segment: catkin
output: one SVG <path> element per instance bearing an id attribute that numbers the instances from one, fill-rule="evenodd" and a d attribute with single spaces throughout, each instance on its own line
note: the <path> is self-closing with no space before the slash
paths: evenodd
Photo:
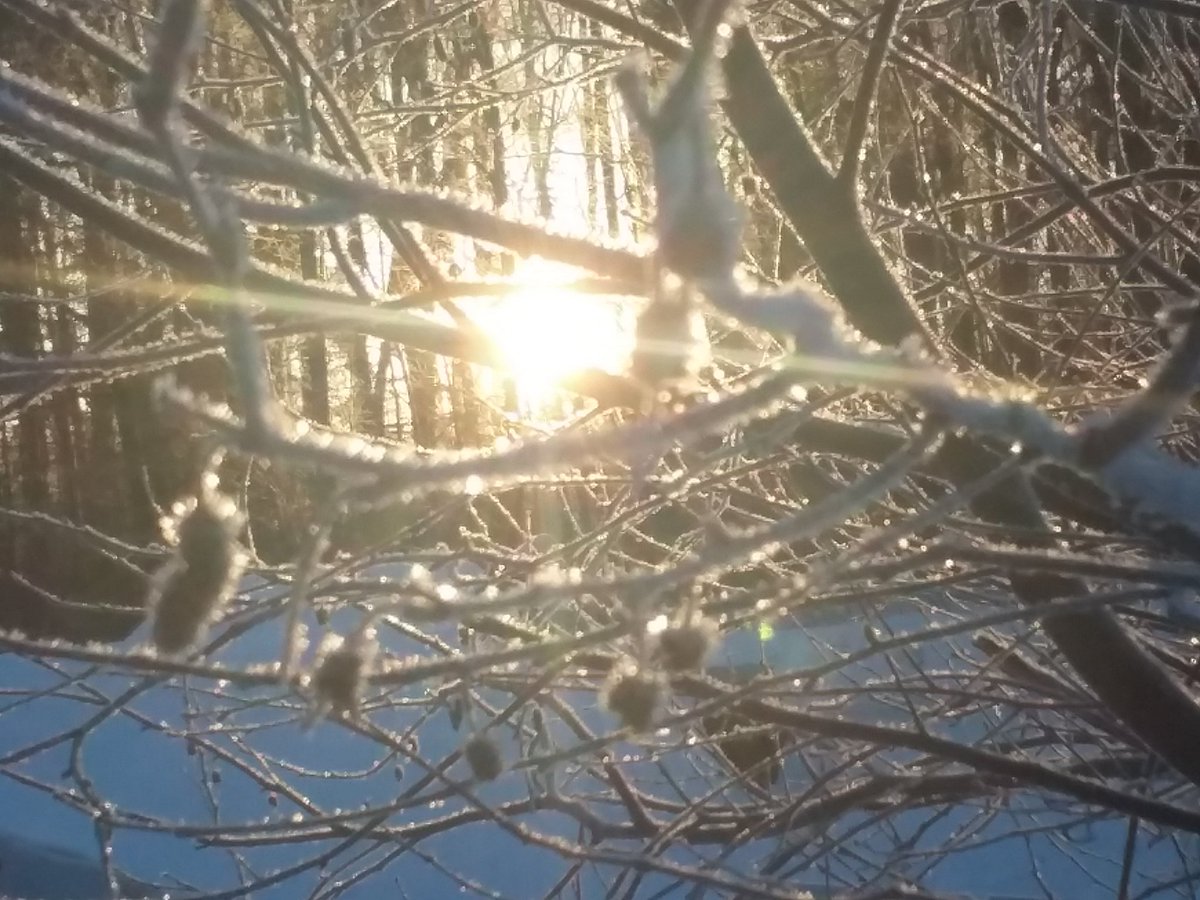
<path id="1" fill-rule="evenodd" d="M 684 672 L 702 669 L 719 633 L 715 624 L 710 619 L 698 618 L 688 623 L 669 627 L 658 635 L 656 651 L 658 659 L 667 672 Z"/>
<path id="2" fill-rule="evenodd" d="M 209 489 L 181 506 L 173 526 L 177 547 L 172 557 L 152 579 L 147 605 L 152 615 L 152 641 L 160 652 L 171 654 L 181 653 L 193 647 L 201 640 L 211 623 L 217 619 L 235 590 L 244 565 L 244 556 L 236 540 L 243 523 L 233 502 Z"/>
<path id="3" fill-rule="evenodd" d="M 474 777 L 480 781 L 493 781 L 503 772 L 504 766 L 500 751 L 495 742 L 489 737 L 481 733 L 472 737 L 466 744 L 463 751 L 467 763 Z"/>
<path id="4" fill-rule="evenodd" d="M 336 635 L 327 636 L 321 647 L 316 668 L 311 681 L 319 709 L 338 715 L 343 714 L 358 715 L 360 711 L 363 686 L 372 669 L 377 649 L 373 633 L 368 632 L 344 639 Z"/>
<path id="5" fill-rule="evenodd" d="M 626 665 L 614 669 L 604 690 L 603 701 L 606 708 L 618 718 L 624 726 L 638 733 L 649 731 L 652 727 L 664 693 L 663 679 L 656 674 L 639 670 Z"/>

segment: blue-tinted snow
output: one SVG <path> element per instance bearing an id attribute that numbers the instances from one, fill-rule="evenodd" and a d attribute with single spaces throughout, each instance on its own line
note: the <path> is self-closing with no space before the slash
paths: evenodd
<path id="1" fill-rule="evenodd" d="M 187 695 L 178 680 L 156 685 L 140 679 L 108 675 L 70 686 L 65 675 L 85 670 L 77 665 L 46 666 L 0 654 L 0 685 L 57 691 L 30 702 L 0 697 L 0 756 L 83 723 L 99 709 L 98 691 L 109 698 L 133 684 L 150 685 L 128 707 L 148 721 L 182 731 L 187 710 L 207 709 L 205 740 L 244 757 L 227 732 L 251 723 L 274 723 L 245 735 L 255 749 L 284 758 L 311 774 L 287 773 L 286 781 L 328 811 L 388 803 L 421 773 L 416 764 L 405 761 L 399 781 L 393 760 L 380 767 L 380 748 L 327 721 L 306 730 L 279 710 L 253 705 L 254 699 L 288 700 L 279 688 L 233 697 L 210 683 L 196 681 Z M 192 824 L 282 822 L 298 811 L 286 797 L 272 807 L 260 787 L 231 766 L 218 764 L 220 783 L 209 786 L 220 810 L 214 813 L 201 778 L 201 755 L 189 756 L 184 741 L 149 730 L 129 715 L 114 715 L 95 728 L 84 746 L 83 764 L 97 791 L 119 809 Z M 28 782 L 65 789 L 66 744 L 0 769 L 0 867 L 0 895 L 55 898 L 99 896 L 99 848 L 91 818 Z M 1094 896 L 1099 880 L 1112 884 L 1124 836 L 1123 822 L 1065 831 L 1052 826 L 1044 833 L 989 843 L 1012 825 L 1000 822 L 970 838 L 980 849 L 946 857 L 925 884 L 980 896 L 1041 896 L 1034 871 L 1062 897 Z M 563 861 L 547 851 L 525 845 L 492 824 L 476 824 L 424 839 L 417 849 L 505 897 L 524 898 L 543 894 L 566 871 Z M 121 828 L 114 840 L 115 862 L 130 876 L 160 884 L 183 883 L 210 890 L 236 886 L 239 873 L 230 853 L 187 838 Z M 729 636 L 712 661 L 716 667 L 752 670 L 763 660 L 774 669 L 808 666 L 863 643 L 862 626 L 853 620 L 825 616 L 802 630 L 778 627 L 769 641 L 750 628 Z M 414 899 L 459 895 L 459 886 L 415 852 L 401 854 L 385 871 L 344 894 L 352 899 L 394 894 L 396 884 Z M 424 758 L 438 761 L 461 745 L 442 710 L 423 720 L 427 708 L 403 700 L 423 697 L 426 685 L 390 695 L 396 707 L 375 719 L 400 733 L 415 726 Z M 230 643 L 218 657 L 225 664 L 248 664 L 276 659 L 283 640 L 275 617 Z M 284 844 L 239 849 L 260 876 L 293 864 L 331 845 Z M 1200 853 L 1194 837 L 1175 848 L 1170 841 L 1139 849 L 1140 869 L 1166 880 L 1182 871 L 1181 853 Z M 629 774 L 653 791 L 665 787 L 650 744 L 618 744 L 612 749 Z M 933 853 L 967 821 L 967 811 L 951 811 L 923 836 L 914 853 Z M 511 772 L 476 790 L 481 799 L 493 803 L 525 796 L 525 775 Z M 543 832 L 577 840 L 578 826 L 563 817 L 544 812 L 524 820 Z M 914 604 L 891 615 L 886 625 L 900 633 L 929 625 L 929 610 Z M 592 728 L 602 732 L 614 726 L 589 693 L 568 698 Z M 318 879 L 315 870 L 255 897 L 305 897 Z M 853 715 L 904 725 L 904 711 L 868 701 L 853 708 Z M 459 806 L 413 807 L 390 817 L 391 826 L 431 820 Z M 673 755 L 664 762 L 676 778 L 697 785 L 711 758 L 697 754 L 698 772 Z M 744 871 L 778 844 L 747 846 L 728 856 L 724 864 Z M 888 677 L 887 667 L 877 661 L 839 676 L 859 680 Z M 408 568 L 399 563 L 356 573 L 361 578 L 404 578 Z M 415 643 L 381 628 L 380 640 L 394 652 L 418 652 Z M 604 896 L 605 886 L 587 867 L 580 874 L 584 896 Z M 578 795 L 598 787 L 579 777 L 562 783 L 563 793 Z M 497 732 L 506 760 L 518 752 L 511 732 Z M 352 611 L 336 615 L 330 627 L 346 631 L 356 623 Z M 671 883 L 661 875 L 646 878 L 644 896 Z M 975 724 L 950 725 L 946 734 L 966 740 Z M 264 587 L 251 601 L 260 604 L 280 599 L 277 590 Z M 820 887 L 807 872 L 791 874 L 789 884 Z M 440 636 L 456 646 L 455 628 L 447 625 Z M 224 730 L 213 730 L 217 710 L 225 710 Z M 1051 826 L 1069 821 L 1047 812 L 1042 818 Z M 791 760 L 788 773 L 800 785 L 803 776 Z M 679 861 L 696 861 L 687 848 L 676 851 Z M 851 829 L 858 819 L 846 816 L 835 827 Z M 367 858 L 375 860 L 395 847 L 382 847 Z M 466 778 L 461 761 L 450 774 Z M 127 644 L 134 647 L 145 635 L 136 633 Z M 928 817 L 916 813 L 914 827 Z"/>

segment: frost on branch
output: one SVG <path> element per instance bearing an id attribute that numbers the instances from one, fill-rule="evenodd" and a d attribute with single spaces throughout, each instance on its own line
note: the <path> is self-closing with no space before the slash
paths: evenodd
<path id="1" fill-rule="evenodd" d="M 664 287 L 638 316 L 630 372 L 635 378 L 652 388 L 663 387 L 694 382 L 701 368 L 709 359 L 707 334 L 702 310 L 689 290 L 681 287 L 677 292 Z"/>
<path id="2" fill-rule="evenodd" d="M 207 0 L 171 0 L 163 5 L 158 23 L 157 34 L 150 54 L 148 76 L 139 83 L 135 92 L 135 101 L 142 119 L 151 129 L 161 133 L 170 118 L 178 113 L 178 100 L 188 83 L 192 68 L 204 37 Z"/>
<path id="3" fill-rule="evenodd" d="M 718 165 L 710 126 L 706 79 L 717 36 L 729 0 L 708 3 L 697 26 L 692 51 L 667 90 L 657 109 L 651 111 L 643 75 L 630 62 L 617 76 L 616 83 L 631 119 L 651 148 L 656 194 L 656 229 L 659 263 L 683 277 L 695 280 L 727 277 L 740 257 L 740 218 L 735 202 L 726 190 L 724 177 Z"/>
<path id="4" fill-rule="evenodd" d="M 1092 478 L 1111 495 L 1119 499 L 1126 513 L 1135 524 L 1152 533 L 1165 523 L 1184 527 L 1195 536 L 1200 536 L 1200 470 L 1151 445 L 1143 443 L 1126 449 L 1113 460 L 1092 473 Z"/>
<path id="5" fill-rule="evenodd" d="M 743 325 L 771 333 L 787 343 L 792 350 L 827 361 L 852 361 L 873 346 L 863 340 L 846 322 L 840 308 L 813 285 L 800 280 L 773 291 L 747 291 L 735 277 L 704 281 L 702 287 L 709 302 L 719 311 L 738 320 Z"/>

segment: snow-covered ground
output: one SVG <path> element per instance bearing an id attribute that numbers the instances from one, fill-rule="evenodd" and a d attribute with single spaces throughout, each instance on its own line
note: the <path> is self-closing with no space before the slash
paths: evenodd
<path id="1" fill-rule="evenodd" d="M 67 849 L 55 843 L 30 840 L 13 831 L 0 831 L 0 896 L 18 898 L 39 898 L 43 900 L 72 900 L 106 896 L 108 891 L 105 874 L 95 855 Z M 140 884 L 136 880 L 118 876 L 122 897 L 148 897 L 157 895 L 148 885 Z M 8 822 L 8 828 L 20 827 L 21 822 Z"/>
<path id="2" fill-rule="evenodd" d="M 331 813 L 390 803 L 423 774 L 415 763 L 386 758 L 379 746 L 327 721 L 306 729 L 296 700 L 278 687 L 239 691 L 199 679 L 162 681 L 96 672 L 85 664 L 30 660 L 0 654 L 0 748 L 0 891 L 0 896 L 60 898 L 100 896 L 102 885 L 96 822 L 74 806 L 81 788 L 66 777 L 73 758 L 94 792 L 126 819 L 112 839 L 115 866 L 133 878 L 174 886 L 173 895 L 232 888 L 332 850 L 332 841 L 290 842 L 288 832 L 308 820 L 301 798 Z M 490 822 L 457 826 L 407 847 L 363 841 L 279 885 L 256 892 L 255 897 L 298 898 L 378 862 L 380 870 L 347 890 L 345 897 L 406 896 L 416 898 L 459 896 L 472 881 L 505 898 L 541 897 L 563 876 L 566 865 L 556 854 L 524 843 Z M 1123 822 L 1067 825 L 1069 817 L 1043 813 L 1046 828 L 996 841 L 1014 827 L 1001 819 L 965 838 L 960 833 L 972 811 L 950 809 L 914 843 L 912 854 L 933 853 L 947 841 L 963 840 L 961 851 L 943 860 L 925 884 L 975 896 L 1036 897 L 1048 888 L 1061 897 L 1104 896 L 1097 885 L 1113 883 L 1125 836 Z M 749 628 L 729 636 L 712 661 L 723 669 L 755 670 L 764 662 L 776 670 L 812 665 L 864 642 L 862 624 L 834 616 L 801 630 L 778 627 L 771 636 Z M 438 761 L 462 745 L 444 710 L 428 713 L 427 684 L 390 693 L 388 710 L 371 713 L 377 723 L 419 741 L 422 758 Z M 215 661 L 241 665 L 276 659 L 283 639 L 277 616 L 231 641 Z M 1140 849 L 1139 871 L 1164 882 L 1183 873 L 1200 851 L 1200 842 L 1191 837 Z M 137 691 L 121 710 L 90 726 L 81 745 L 65 739 L 28 758 L 13 758 L 23 748 L 79 727 L 125 690 Z M 614 747 L 632 775 L 656 791 L 665 784 L 651 744 Z M 409 806 L 390 815 L 388 824 L 416 826 L 465 809 L 454 796 Z M 475 790 L 484 803 L 496 804 L 528 795 L 524 775 L 512 772 Z M 543 833 L 578 839 L 578 826 L 564 817 L 540 812 L 526 820 Z M 678 755 L 664 764 L 673 777 L 696 784 L 708 757 Z M 569 698 L 589 726 L 600 731 L 614 726 L 589 693 Z M 887 621 L 897 633 L 928 627 L 929 613 L 912 605 Z M 871 701 L 844 712 L 872 720 L 903 721 L 903 712 Z M 582 897 L 604 896 L 607 887 L 599 874 L 585 866 L 578 875 Z M 383 628 L 380 639 L 393 653 L 420 653 L 418 643 Z M 764 853 L 752 842 L 723 860 L 729 868 L 748 867 Z M 232 760 L 288 785 L 295 795 L 268 792 Z M 208 844 L 221 831 L 234 835 L 258 831 L 254 843 L 225 848 Z M 582 775 L 561 785 L 564 795 L 581 796 L 599 787 Z M 886 666 L 854 666 L 844 678 L 886 677 Z M 189 827 L 177 835 L 161 825 L 139 828 L 136 815 Z M 370 577 L 401 578 L 407 569 L 395 565 L 361 573 Z M 519 750 L 511 733 L 499 733 L 501 751 L 511 761 Z M 672 883 L 658 874 L 645 880 L 643 897 Z M 348 611 L 335 615 L 330 627 L 347 631 L 356 620 Z M 963 720 L 949 734 L 965 739 L 980 725 Z M 256 604 L 268 603 L 280 593 L 268 587 L 251 596 Z M 185 731 L 205 742 L 202 752 L 189 753 Z M 788 780 L 801 784 L 806 774 L 790 759 Z M 694 864 L 690 849 L 666 851 Z M 932 654 L 921 663 L 934 668 L 945 660 Z M 789 882 L 816 886 L 805 872 Z M 249 622 L 256 610 L 251 603 L 238 617 Z M 916 653 L 935 653 L 934 645 L 917 645 Z M 461 761 L 450 776 L 466 779 Z M 916 812 L 913 829 L 930 817 Z M 864 816 L 839 822 L 847 829 Z"/>

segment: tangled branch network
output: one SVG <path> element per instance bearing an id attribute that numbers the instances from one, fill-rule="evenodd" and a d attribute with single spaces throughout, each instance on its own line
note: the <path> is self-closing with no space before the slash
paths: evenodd
<path id="1" fill-rule="evenodd" d="M 1200 361 L 1200 318 L 1180 306 L 1175 341 L 1146 384 L 1113 413 L 1066 426 L 1017 388 L 964 382 L 923 333 L 886 347 L 862 337 L 842 316 L 847 301 L 805 281 L 764 288 L 739 270 L 743 226 L 717 157 L 710 80 L 723 50 L 752 66 L 752 36 L 720 0 L 696 5 L 690 46 L 657 104 L 635 59 L 614 79 L 633 127 L 649 149 L 656 195 L 654 258 L 497 216 L 450 196 L 392 187 L 365 163 L 358 173 L 262 146 L 215 121 L 186 93 L 207 28 L 202 0 L 165 1 L 145 67 L 65 11 L 5 0 L 2 4 L 88 46 L 138 82 L 137 124 L 72 101 L 38 80 L 0 69 L 0 120 L 27 139 L 187 205 L 203 244 L 190 243 L 87 191 L 14 138 L 0 136 L 0 161 L 21 180 L 215 286 L 225 310 L 220 340 L 236 387 L 237 414 L 162 379 L 161 408 L 203 430 L 216 445 L 196 495 L 177 506 L 145 606 L 146 626 L 126 647 L 84 646 L 0 634 L 0 648 L 55 671 L 54 693 L 88 707 L 86 720 L 0 754 L 1 767 L 93 817 L 106 861 L 123 833 L 148 833 L 230 851 L 239 886 L 187 893 L 230 898 L 307 880 L 313 897 L 335 897 L 414 855 L 461 887 L 486 892 L 437 841 L 482 824 L 522 851 L 546 853 L 562 863 L 542 888 L 549 897 L 578 877 L 616 897 L 685 887 L 696 895 L 797 897 L 800 876 L 818 864 L 831 821 L 847 825 L 828 845 L 850 846 L 863 823 L 887 822 L 893 842 L 876 859 L 854 845 L 872 890 L 900 863 L 920 874 L 903 816 L 932 809 L 986 842 L 993 819 L 1010 815 L 1015 832 L 1134 825 L 1197 835 L 1200 762 L 1186 736 L 1200 731 L 1195 692 L 1168 663 L 1179 648 L 1138 642 L 1110 610 L 1164 597 L 1181 609 L 1200 584 L 1195 563 L 1070 553 L 1046 526 L 1029 480 L 1042 467 L 1073 471 L 1108 496 L 1137 535 L 1176 529 L 1200 540 L 1200 473 L 1152 442 L 1190 398 Z M 286 294 L 312 321 L 363 320 L 396 341 L 490 365 L 499 357 L 465 320 L 448 326 L 379 300 L 359 277 L 346 277 L 355 294 L 293 281 L 251 258 L 247 222 L 327 229 L 374 216 L 415 270 L 436 272 L 404 225 L 418 223 L 590 270 L 645 296 L 629 377 L 612 379 L 604 417 L 478 451 L 417 451 L 307 427 L 273 398 L 261 340 L 286 328 L 262 298 Z M 611 471 L 629 472 L 596 526 L 547 550 L 531 539 L 516 550 L 474 533 L 459 548 L 394 545 L 372 557 L 332 561 L 326 552 L 334 522 L 394 503 L 420 510 L 451 499 L 483 500 L 512 485 L 554 492 L 608 488 Z M 245 521 L 213 473 L 231 451 L 320 471 L 337 485 L 294 566 L 259 567 L 243 541 Z M 820 410 L 856 393 L 892 411 L 904 428 L 867 470 L 837 468 L 810 502 L 788 503 L 765 474 L 802 453 L 788 439 Z M 143 732 L 203 761 L 204 791 L 184 815 L 114 802 L 81 748 L 107 725 Z M 734 386 L 702 390 L 704 317 L 775 338 L 785 350 Z M 0 380 L 139 370 L 180 361 L 172 355 L 3 361 Z M 731 644 L 799 622 L 811 630 L 796 658 L 721 668 Z M 950 440 L 992 450 L 990 469 L 948 485 L 925 468 Z M 622 531 L 673 508 L 687 525 L 639 559 L 619 547 Z M 232 5 L 299 68 L 307 57 L 259 3 L 237 0 Z M 884 4 L 861 95 L 869 106 L 900 4 Z M 53 748 L 64 750 L 69 790 L 18 768 Z M 988 661 L 964 673 L 965 650 L 922 661 L 918 649 L 966 635 Z M 230 188 L 237 179 L 273 184 L 312 199 L 292 206 Z M 1005 529 L 969 516 L 983 498 L 1007 492 Z M 1028 650 L 1039 627 L 1071 667 L 1040 665 Z M 855 649 L 821 655 L 820 627 L 854 630 Z M 224 129 L 223 140 L 194 145 L 188 128 Z M 248 790 L 230 801 L 215 786 L 229 777 Z M 744 476 L 762 489 L 748 500 L 734 483 Z M 734 497 L 752 506 L 744 517 L 726 515 Z M 818 175 L 842 184 L 856 169 Z M 857 160 L 861 121 L 846 155 Z"/>

